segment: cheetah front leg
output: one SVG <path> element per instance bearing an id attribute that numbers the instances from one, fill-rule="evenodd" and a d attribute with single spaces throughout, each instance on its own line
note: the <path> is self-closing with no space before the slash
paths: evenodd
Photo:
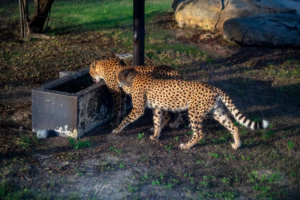
<path id="1" fill-rule="evenodd" d="M 119 91 L 115 90 L 114 91 L 110 91 L 111 94 L 113 99 L 114 109 L 114 121 L 113 123 L 115 124 L 112 124 L 114 128 L 120 124 L 122 111 L 122 92 L 120 89 Z"/>
<path id="2" fill-rule="evenodd" d="M 132 99 L 133 107 L 131 111 L 128 116 L 124 119 L 118 127 L 111 132 L 116 134 L 120 132 L 127 126 L 131 123 L 135 121 L 144 114 L 145 107 L 146 103 L 146 96 L 141 93 L 142 94 L 136 94 L 132 96 Z"/>
<path id="3" fill-rule="evenodd" d="M 165 118 L 170 116 L 168 114 L 166 111 L 163 111 L 157 108 L 155 108 L 153 114 L 154 130 L 154 135 L 149 138 L 152 140 L 157 140 L 159 139 L 161 130 L 165 124 L 169 121 L 170 120 Z M 164 115 L 164 122 L 163 122 L 164 124 L 162 124 L 162 118 Z"/>
<path id="4" fill-rule="evenodd" d="M 121 123 L 117 128 L 111 132 L 116 134 L 120 132 L 127 126 L 131 123 L 135 121 L 144 114 L 144 108 L 142 109 L 134 107 L 133 107 L 131 112 L 130 113 Z"/>

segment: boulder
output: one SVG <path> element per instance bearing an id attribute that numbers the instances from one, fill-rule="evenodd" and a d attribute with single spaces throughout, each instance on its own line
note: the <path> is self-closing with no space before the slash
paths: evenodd
<path id="1" fill-rule="evenodd" d="M 227 41 L 243 45 L 267 46 L 274 47 L 300 47 L 300 18 L 298 15 L 288 14 L 265 14 L 258 17 L 238 18 L 230 19 L 225 22 L 223 28 L 223 36 Z"/>
<path id="2" fill-rule="evenodd" d="M 297 10 L 295 8 L 286 5 L 284 0 L 187 0 L 179 3 L 175 11 L 175 18 L 180 28 L 184 26 L 195 27 L 199 27 L 203 29 L 208 30 L 214 31 L 216 30 L 222 32 L 223 30 L 223 25 L 226 20 L 234 18 L 239 18 L 251 16 L 255 16 L 257 17 L 262 14 L 283 13 L 297 13 Z"/>
<path id="3" fill-rule="evenodd" d="M 174 11 L 174 13 L 177 7 L 181 2 L 186 1 L 184 0 L 173 0 L 172 6 L 171 6 Z"/>

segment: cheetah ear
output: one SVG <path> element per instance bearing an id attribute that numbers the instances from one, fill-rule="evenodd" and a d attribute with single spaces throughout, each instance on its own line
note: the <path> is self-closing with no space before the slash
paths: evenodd
<path id="1" fill-rule="evenodd" d="M 92 62 L 90 65 L 91 68 L 95 68 L 96 66 L 96 62 Z"/>
<path id="2" fill-rule="evenodd" d="M 134 69 L 130 68 L 131 69 L 127 69 L 123 70 L 123 73 L 126 78 L 129 74 L 134 72 Z"/>

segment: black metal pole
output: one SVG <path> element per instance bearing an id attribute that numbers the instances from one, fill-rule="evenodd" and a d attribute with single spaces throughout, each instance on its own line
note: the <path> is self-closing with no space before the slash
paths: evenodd
<path id="1" fill-rule="evenodd" d="M 133 65 L 135 66 L 140 65 L 144 65 L 144 58 L 145 30 L 145 0 L 133 0 Z"/>
<path id="2" fill-rule="evenodd" d="M 19 4 L 20 16 L 20 20 L 21 34 L 21 38 L 23 39 L 25 34 L 24 25 L 24 7 L 23 0 L 19 0 Z"/>
<path id="3" fill-rule="evenodd" d="M 24 16 L 23 14 L 24 18 L 24 22 L 23 20 L 24 26 L 23 24 L 24 28 L 24 36 L 27 35 L 27 26 L 28 12 L 28 0 L 23 0 L 24 4 Z"/>

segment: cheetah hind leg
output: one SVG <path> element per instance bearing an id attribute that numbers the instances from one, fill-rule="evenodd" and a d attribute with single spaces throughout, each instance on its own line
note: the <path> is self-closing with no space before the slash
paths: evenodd
<path id="1" fill-rule="evenodd" d="M 178 126 L 182 124 L 190 126 L 188 127 L 191 128 L 191 126 L 189 122 L 189 117 L 186 115 L 188 115 L 187 111 L 182 111 L 178 113 L 176 113 L 176 117 L 174 122 L 172 123 L 170 123 L 170 128 L 174 129 L 178 129 L 176 128 L 180 127 Z"/>
<path id="2" fill-rule="evenodd" d="M 181 113 L 176 113 L 175 120 L 174 122 L 169 124 L 170 128 L 175 129 L 177 129 L 181 123 Z"/>
<path id="3" fill-rule="evenodd" d="M 216 108 L 213 112 L 213 118 L 218 121 L 225 127 L 228 129 L 233 136 L 234 140 L 234 142 L 235 143 L 231 144 L 233 149 L 238 149 L 241 145 L 240 137 L 239 135 L 239 131 L 237 127 L 236 127 L 232 121 L 227 115 L 225 112 L 224 108 L 220 105 L 220 106 Z"/>

